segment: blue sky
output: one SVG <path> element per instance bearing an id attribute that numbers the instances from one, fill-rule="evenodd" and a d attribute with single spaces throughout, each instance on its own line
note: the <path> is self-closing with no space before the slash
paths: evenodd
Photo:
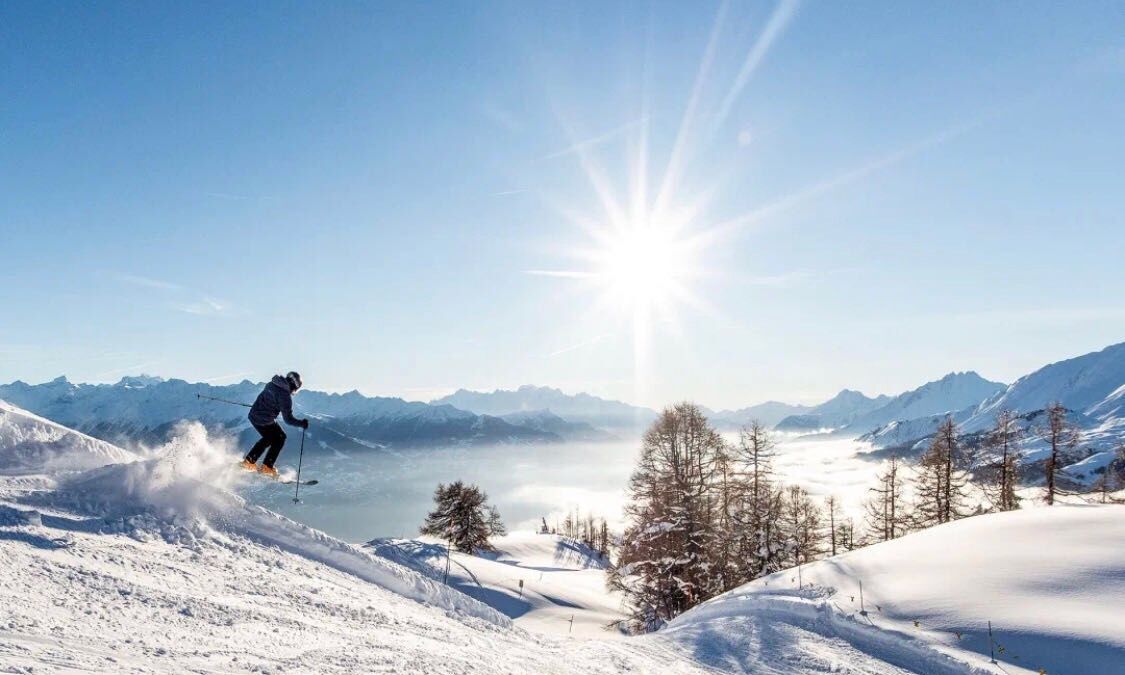
<path id="1" fill-rule="evenodd" d="M 769 398 L 809 403 L 845 387 L 893 394 L 957 369 L 1007 381 L 1043 364 L 1125 340 L 1125 189 L 1125 6 L 1119 3 L 659 3 L 5 3 L 0 9 L 0 379 L 108 381 L 139 371 L 220 383 L 297 368 L 312 388 L 427 398 L 452 389 L 546 384 L 657 405 L 688 397 L 717 408 L 747 405 Z M 624 221 L 674 221 L 670 255 L 684 267 L 675 296 L 646 298 L 647 314 L 590 279 L 605 262 L 603 234 L 621 225 L 607 205 L 627 205 Z"/>

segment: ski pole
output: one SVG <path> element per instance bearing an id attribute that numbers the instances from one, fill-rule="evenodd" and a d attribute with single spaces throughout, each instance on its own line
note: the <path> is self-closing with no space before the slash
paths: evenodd
<path id="1" fill-rule="evenodd" d="M 301 469 L 303 464 L 303 450 L 305 438 L 305 433 L 308 427 L 304 427 L 302 430 L 302 434 L 300 448 L 298 472 L 295 487 L 295 495 L 293 501 L 295 503 L 299 503 L 299 493 Z"/>
<path id="2" fill-rule="evenodd" d="M 204 399 L 236 405 L 249 408 L 253 406 L 249 404 L 236 401 L 233 401 L 221 398 L 204 395 L 197 393 L 197 399 Z"/>

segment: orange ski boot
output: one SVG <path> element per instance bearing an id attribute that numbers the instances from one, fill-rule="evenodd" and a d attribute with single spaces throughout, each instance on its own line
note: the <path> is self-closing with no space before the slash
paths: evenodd
<path id="1" fill-rule="evenodd" d="M 245 459 L 240 463 L 240 467 L 248 471 L 257 471 L 258 469 L 257 464 L 246 459 Z"/>
<path id="2" fill-rule="evenodd" d="M 275 479 L 278 477 L 278 473 L 276 469 L 270 466 L 263 464 L 258 471 L 262 474 Z"/>

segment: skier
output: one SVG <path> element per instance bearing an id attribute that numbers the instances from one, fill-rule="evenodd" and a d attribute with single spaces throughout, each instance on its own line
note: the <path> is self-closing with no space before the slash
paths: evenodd
<path id="1" fill-rule="evenodd" d="M 252 406 L 247 418 L 262 437 L 253 447 L 242 462 L 242 467 L 248 470 L 258 470 L 257 461 L 265 449 L 269 448 L 259 472 L 277 478 L 277 472 L 274 465 L 285 443 L 286 435 L 276 420 L 280 413 L 288 425 L 307 429 L 309 425 L 308 419 L 294 419 L 292 412 L 292 395 L 298 391 L 302 385 L 301 376 L 297 373 L 292 371 L 283 376 L 275 375 L 259 395 Z"/>

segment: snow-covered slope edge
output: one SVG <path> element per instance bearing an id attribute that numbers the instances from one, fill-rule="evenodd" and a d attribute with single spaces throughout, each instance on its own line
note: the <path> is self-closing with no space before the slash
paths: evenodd
<path id="1" fill-rule="evenodd" d="M 108 464 L 135 461 L 136 456 L 127 451 L 55 423 L 0 400 L 0 462 L 0 474 L 46 473 L 90 469 Z"/>
<path id="2" fill-rule="evenodd" d="M 1119 616 L 1125 593 L 1125 506 L 1111 505 L 1042 508 L 970 518 L 804 566 L 800 572 L 789 570 L 751 582 L 681 615 L 660 632 L 670 639 L 697 645 L 705 634 L 729 634 L 702 658 L 717 667 L 742 664 L 767 641 L 785 642 L 788 633 L 770 634 L 766 626 L 789 623 L 829 638 L 837 638 L 897 666 L 928 673 L 974 672 L 993 673 L 1113 673 L 1125 672 L 1125 621 Z M 999 665 L 989 664 L 988 621 L 992 622 Z"/>

